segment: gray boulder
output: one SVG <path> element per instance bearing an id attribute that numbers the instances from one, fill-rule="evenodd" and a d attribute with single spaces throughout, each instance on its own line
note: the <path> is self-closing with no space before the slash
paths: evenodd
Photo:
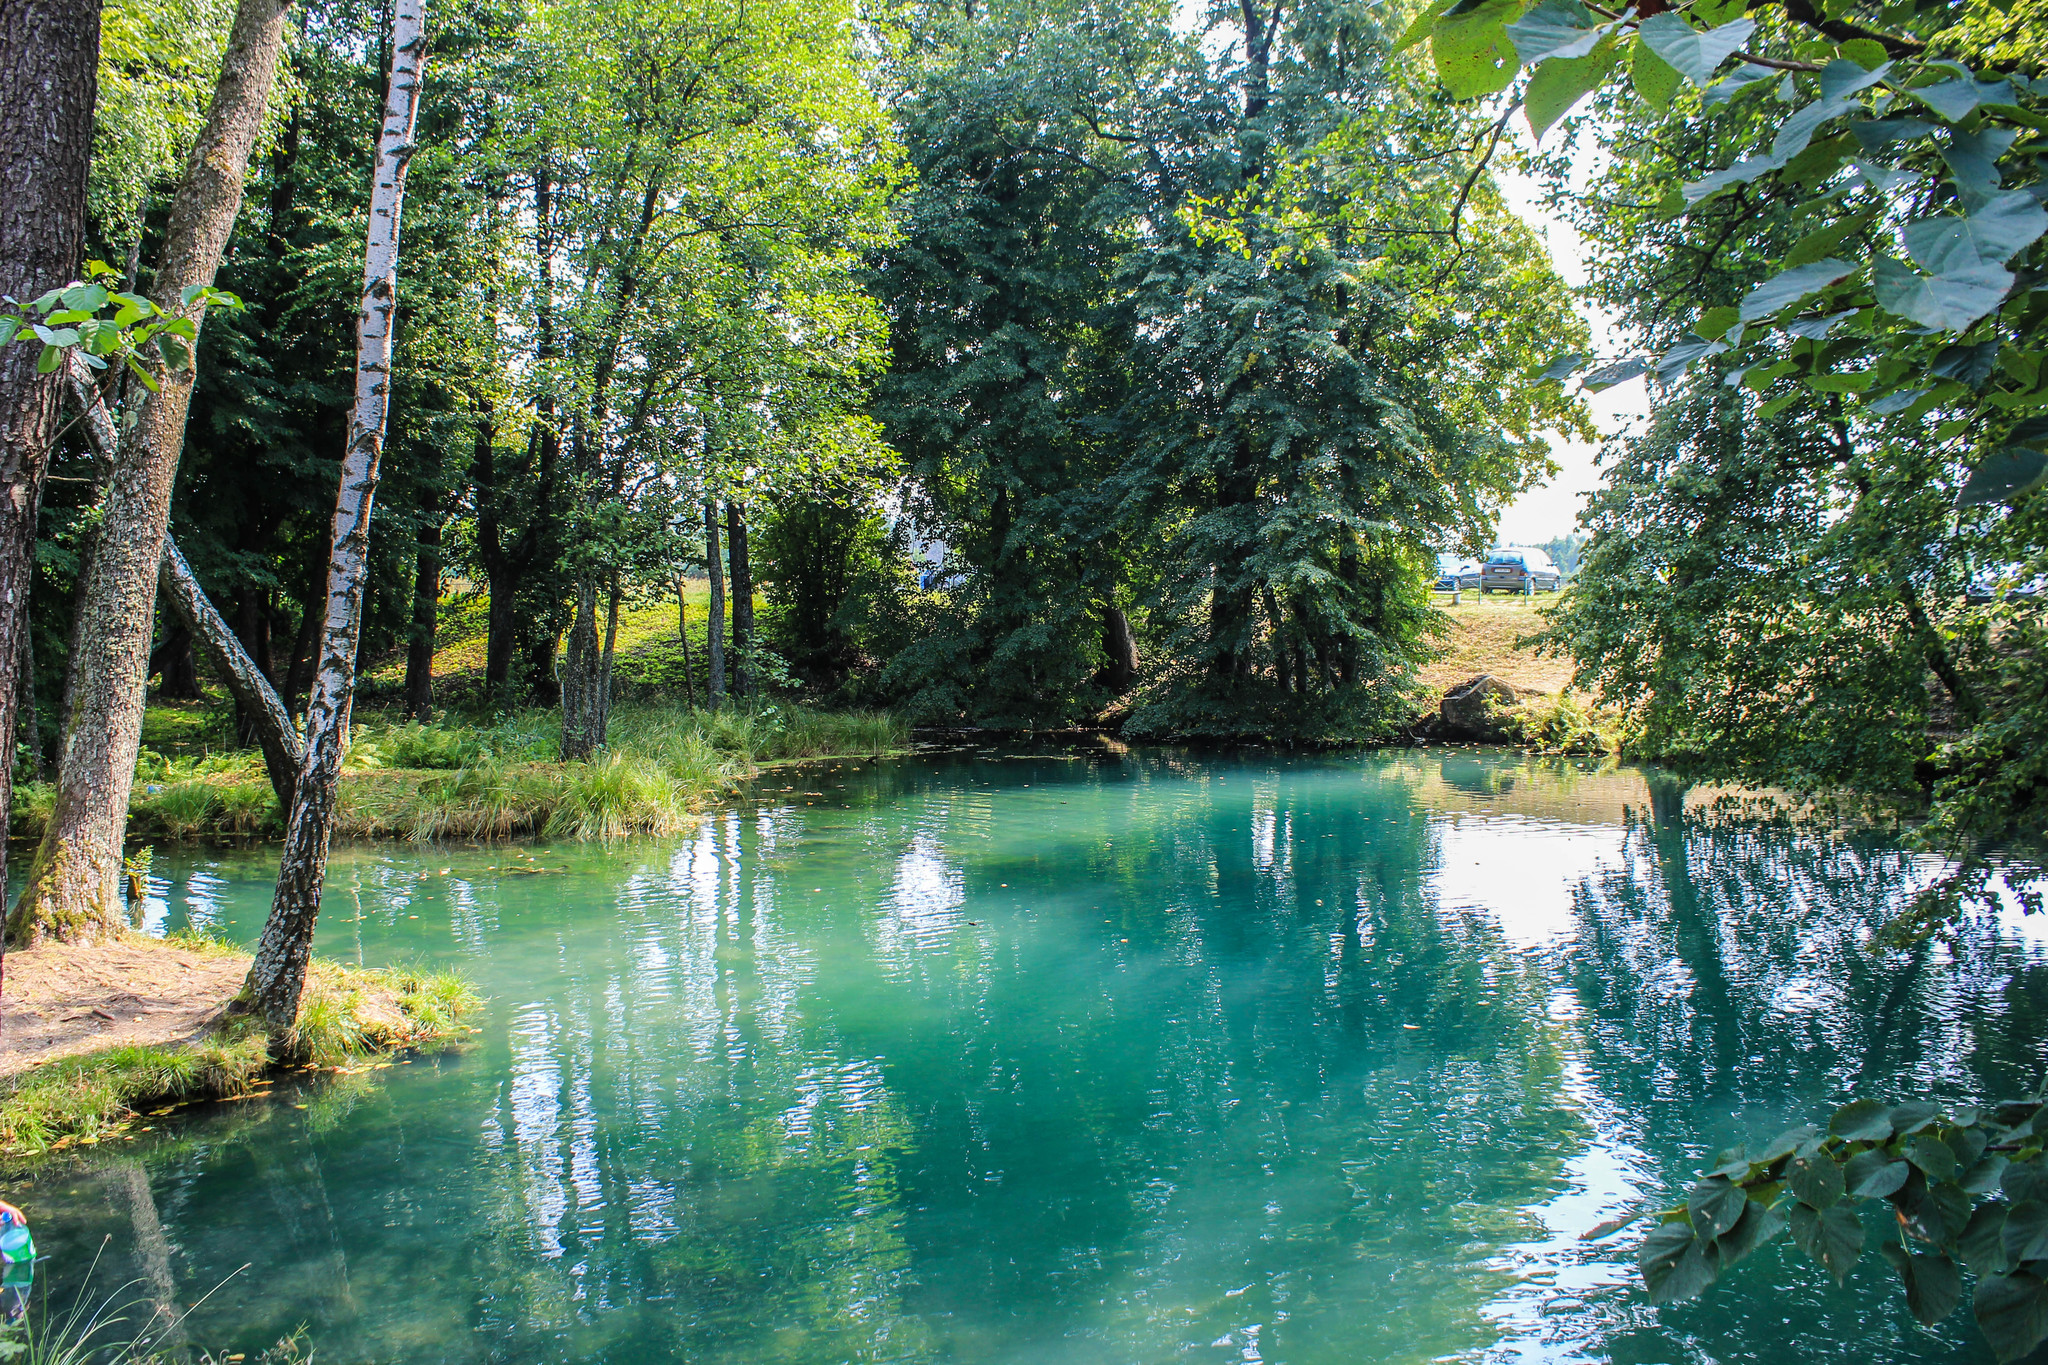
<path id="1" fill-rule="evenodd" d="M 1482 675 L 1450 690 L 1441 702 L 1441 715 L 1445 728 L 1453 734 L 1474 739 L 1491 739 L 1501 737 L 1501 728 L 1491 712 L 1495 709 L 1515 705 L 1518 696 L 1511 686 L 1491 675 Z"/>

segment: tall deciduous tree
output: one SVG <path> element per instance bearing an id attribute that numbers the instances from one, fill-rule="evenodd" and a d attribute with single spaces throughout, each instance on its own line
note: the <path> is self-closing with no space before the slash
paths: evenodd
<path id="1" fill-rule="evenodd" d="M 89 939 L 120 927 L 118 870 L 140 732 L 155 601 L 172 491 L 193 384 L 192 356 L 184 365 L 161 372 L 120 445 L 85 585 L 53 813 L 15 912 L 15 935 Z M 200 326 L 222 253 L 242 200 L 248 161 L 263 120 L 284 40 L 286 5 L 278 0 L 241 0 L 206 125 L 193 146 L 171 213 L 152 289 L 164 306 Z"/>
<path id="2" fill-rule="evenodd" d="M 390 35 L 391 71 L 373 177 L 358 335 L 355 393 L 334 518 L 327 602 L 319 669 L 308 711 L 305 752 L 288 820 L 273 906 L 239 1001 L 277 1029 L 295 1024 L 317 918 L 353 701 L 370 542 L 370 526 L 389 413 L 400 233 L 407 167 L 412 157 L 426 47 L 424 0 L 395 0 Z"/>
<path id="3" fill-rule="evenodd" d="M 0 9 L 0 103 L 0 292 L 24 301 L 63 285 L 78 272 L 84 239 L 99 46 L 100 0 L 14 0 Z M 5 818 L 11 796 L 17 702 L 39 510 L 64 375 L 38 366 L 41 347 L 0 339 L 0 880 L 5 878 Z"/>

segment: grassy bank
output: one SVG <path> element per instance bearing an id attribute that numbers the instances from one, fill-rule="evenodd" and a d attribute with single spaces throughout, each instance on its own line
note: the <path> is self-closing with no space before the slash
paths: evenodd
<path id="1" fill-rule="evenodd" d="M 875 756 L 903 749 L 910 742 L 906 725 L 885 714 L 831 712 L 780 704 L 752 708 L 623 707 L 611 719 L 611 747 L 592 762 L 559 761 L 559 713 L 535 710 L 507 713 L 481 725 L 449 719 L 429 726 L 370 717 L 356 727 L 344 773 L 336 835 L 344 838 L 473 839 L 536 835 L 597 838 L 666 833 L 685 827 L 697 811 L 770 762 L 807 758 Z M 269 836 L 281 832 L 282 818 L 257 752 L 224 746 L 221 708 L 151 707 L 129 812 L 130 835 L 174 840 L 218 836 Z M 48 785 L 25 783 L 17 787 L 10 830 L 17 838 L 39 838 L 55 801 Z"/>
<path id="2" fill-rule="evenodd" d="M 238 1018 L 189 1038 L 135 1043 L 58 1058 L 21 1071 L 0 1082 L 0 1153 L 27 1156 L 110 1139 L 139 1123 L 145 1111 L 182 1103 L 229 1098 L 251 1093 L 278 1066 L 342 1067 L 379 1053 L 444 1044 L 468 1032 L 461 1020 L 481 1003 L 471 987 L 452 973 L 364 969 L 315 962 L 297 1026 L 282 1036 L 272 1036 L 254 1019 Z M 247 957 L 215 944 L 203 950 L 247 964 Z M 185 939 L 174 946 L 190 951 L 195 943 Z M 155 941 L 130 939 L 126 947 Z M 76 953 L 92 949 L 56 949 Z"/>

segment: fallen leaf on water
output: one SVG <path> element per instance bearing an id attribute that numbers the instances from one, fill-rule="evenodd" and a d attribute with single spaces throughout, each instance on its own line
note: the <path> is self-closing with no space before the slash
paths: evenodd
<path id="1" fill-rule="evenodd" d="M 1612 1217 L 1597 1224 L 1580 1235 L 1579 1240 L 1584 1241 L 1598 1240 L 1621 1230 L 1639 1219 L 1642 1215 L 1642 1210 L 1637 1210 Z"/>

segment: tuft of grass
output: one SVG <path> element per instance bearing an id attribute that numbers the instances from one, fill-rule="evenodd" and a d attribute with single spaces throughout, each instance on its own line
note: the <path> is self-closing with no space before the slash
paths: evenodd
<path id="1" fill-rule="evenodd" d="M 282 828 L 282 818 L 274 791 L 266 781 L 245 782 L 219 788 L 217 792 L 221 822 L 232 833 L 246 835 Z"/>
<path id="2" fill-rule="evenodd" d="M 37 1155 L 74 1142 L 97 1143 L 149 1106 L 240 1096 L 277 1061 L 333 1067 L 380 1052 L 444 1044 L 465 1033 L 462 1020 L 481 1006 L 481 996 L 458 973 L 422 969 L 360 969 L 316 961 L 310 970 L 298 1022 L 280 1037 L 270 1036 L 252 1016 L 234 1016 L 216 1031 L 190 1044 L 129 1045 L 49 1063 L 0 1083 L 0 1150 L 19 1155 Z M 188 951 L 234 951 L 200 934 L 169 939 Z"/>
<path id="3" fill-rule="evenodd" d="M 639 833 L 665 833 L 683 827 L 690 815 L 687 805 L 679 799 L 676 785 L 656 762 L 635 754 L 611 752 L 569 769 L 543 831 L 550 836 L 570 836 L 580 839 L 616 839 Z"/>
<path id="4" fill-rule="evenodd" d="M 1552 697 L 1534 696 L 1496 713 L 1509 740 L 1551 755 L 1604 755 L 1620 751 L 1625 738 L 1617 712 L 1593 709 L 1581 696 L 1568 692 Z"/>
<path id="5" fill-rule="evenodd" d="M 22 839 L 40 840 L 54 811 L 56 789 L 54 783 L 24 782 L 14 786 L 9 811 L 9 834 Z"/>
<path id="6" fill-rule="evenodd" d="M 94 1141 L 123 1124 L 138 1108 L 199 1098 L 218 1098 L 242 1093 L 270 1065 L 266 1038 L 259 1033 L 209 1038 L 191 1046 L 129 1045 L 94 1054 L 51 1062 L 13 1079 L 0 1094 L 0 1147 L 26 1154 L 45 1152 L 64 1140 Z"/>
<path id="7" fill-rule="evenodd" d="M 202 781 L 188 780 L 163 787 L 160 791 L 146 794 L 134 809 L 134 813 L 169 837 L 180 840 L 190 839 L 209 826 L 211 817 L 220 803 L 214 787 Z"/>

